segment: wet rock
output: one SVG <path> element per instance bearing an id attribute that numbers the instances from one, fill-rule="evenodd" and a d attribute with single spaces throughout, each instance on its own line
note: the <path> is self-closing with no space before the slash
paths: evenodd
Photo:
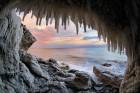
<path id="1" fill-rule="evenodd" d="M 78 91 L 80 92 L 76 92 L 79 93 L 97 93 L 94 91 Z"/>
<path id="2" fill-rule="evenodd" d="M 54 59 L 51 58 L 47 61 L 50 63 L 57 64 L 58 65 L 57 61 Z"/>
<path id="3" fill-rule="evenodd" d="M 79 71 L 78 70 L 75 74 L 76 76 L 74 80 L 70 82 L 67 83 L 71 86 L 70 87 L 76 88 L 74 89 L 78 90 L 87 90 L 92 88 L 93 82 L 91 77 L 87 74 L 83 72 Z"/>
<path id="4" fill-rule="evenodd" d="M 65 70 L 69 70 L 70 68 L 67 64 L 63 63 L 59 64 L 61 69 Z"/>
<path id="5" fill-rule="evenodd" d="M 48 82 L 49 89 L 48 93 L 69 93 L 69 92 L 64 82 L 52 81 L 53 82 Z"/>
<path id="6" fill-rule="evenodd" d="M 123 78 L 121 76 L 117 76 L 110 72 L 106 71 L 100 71 L 102 70 L 95 68 L 97 67 L 93 67 L 93 71 L 100 81 L 107 85 L 109 85 L 116 88 L 119 88 L 122 80 Z"/>
<path id="7" fill-rule="evenodd" d="M 41 58 L 37 58 L 38 63 L 47 64 L 48 61 Z"/>
<path id="8" fill-rule="evenodd" d="M 102 66 L 109 67 L 111 66 L 111 64 L 105 63 L 103 64 L 102 65 Z"/>
<path id="9" fill-rule="evenodd" d="M 67 71 L 70 73 L 75 73 L 79 70 L 71 69 Z"/>
<path id="10" fill-rule="evenodd" d="M 116 71 L 116 73 L 111 70 L 113 67 L 111 66 L 112 67 L 100 66 L 95 67 L 94 65 L 93 70 L 93 71 L 97 78 L 100 82 L 100 84 L 98 84 L 94 85 L 94 89 L 96 90 L 96 93 L 119 93 L 119 89 L 121 82 L 123 78 L 124 77 L 120 74 L 122 73 L 117 73 Z"/>
<path id="11" fill-rule="evenodd" d="M 119 89 L 117 88 L 115 88 L 109 85 L 100 84 L 96 84 L 94 87 L 94 88 L 96 92 L 97 93 L 119 93 Z"/>

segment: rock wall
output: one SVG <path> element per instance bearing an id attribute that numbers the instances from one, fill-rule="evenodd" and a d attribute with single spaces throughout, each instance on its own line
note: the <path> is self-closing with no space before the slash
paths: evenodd
<path id="1" fill-rule="evenodd" d="M 124 80 L 122 82 L 120 89 L 120 93 L 140 93 L 140 62 L 139 64 L 140 60 L 138 54 L 135 56 L 138 57 L 138 58 L 134 60 L 130 59 L 129 58 L 128 63 L 125 75 Z"/>
<path id="2" fill-rule="evenodd" d="M 19 52 L 18 54 L 19 49 L 19 45 L 21 41 L 22 33 L 23 35 L 23 30 L 21 24 L 20 18 L 18 17 L 16 17 L 15 11 L 11 11 L 4 14 L 0 14 L 0 87 L 1 93 L 15 93 L 15 91 L 13 87 L 15 87 L 20 88 L 16 86 L 18 85 L 18 83 L 14 81 L 17 81 L 18 76 L 20 72 L 19 67 L 20 61 Z M 14 88 L 17 90 L 19 89 Z M 9 89 L 10 91 L 10 92 L 8 91 Z"/>
<path id="3" fill-rule="evenodd" d="M 21 42 L 21 38 L 23 33 L 23 29 L 21 25 L 20 18 L 16 17 L 15 11 L 10 12 L 8 13 L 4 15 L 6 16 L 1 16 L 0 19 L 0 74 L 5 76 L 5 75 L 9 76 L 13 76 L 15 74 L 19 72 L 18 68 L 20 60 L 18 52 L 19 48 L 19 43 Z"/>

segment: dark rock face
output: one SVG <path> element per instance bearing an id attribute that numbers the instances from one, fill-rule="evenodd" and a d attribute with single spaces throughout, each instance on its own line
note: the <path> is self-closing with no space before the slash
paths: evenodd
<path id="1" fill-rule="evenodd" d="M 23 35 L 22 40 L 20 45 L 20 49 L 24 49 L 23 50 L 27 51 L 32 44 L 36 41 L 36 39 L 30 32 L 26 27 L 25 25 L 21 25 L 23 26 Z"/>
<path id="2" fill-rule="evenodd" d="M 102 83 L 100 86 L 99 84 L 95 86 L 95 88 L 98 92 L 99 90 L 99 93 L 101 92 L 102 93 L 119 93 L 119 89 L 122 81 L 123 80 L 123 76 L 118 76 L 108 71 L 103 71 L 100 69 L 96 67 L 93 67 L 93 71 L 97 77 L 100 82 L 102 82 Z"/>
<path id="3" fill-rule="evenodd" d="M 92 88 L 92 84 L 93 84 L 95 83 L 90 80 L 92 80 L 90 76 L 87 74 L 83 72 L 77 71 L 75 72 L 75 76 L 74 80 L 70 81 L 72 82 L 67 82 L 69 83 L 71 87 L 75 88 L 77 90 L 87 90 Z"/>
<path id="4" fill-rule="evenodd" d="M 140 62 L 139 64 L 140 61 L 139 56 L 135 56 L 138 57 L 138 58 L 133 61 L 129 60 L 128 63 L 126 71 L 124 78 L 124 79 L 121 84 L 120 92 L 123 93 L 140 93 Z"/>
<path id="5" fill-rule="evenodd" d="M 95 67 L 93 67 L 93 71 L 100 81 L 107 85 L 114 86 L 112 87 L 119 88 L 121 83 L 121 82 L 123 78 L 124 77 L 114 75 L 113 73 L 106 71 L 104 71 L 104 72 L 99 69 Z"/>

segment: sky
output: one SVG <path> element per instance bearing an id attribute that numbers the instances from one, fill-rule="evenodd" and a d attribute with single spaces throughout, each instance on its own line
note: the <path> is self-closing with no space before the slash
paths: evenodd
<path id="1" fill-rule="evenodd" d="M 45 24 L 45 20 L 43 20 L 41 25 L 39 26 L 36 25 L 36 19 L 35 17 L 31 18 L 31 14 L 28 14 L 25 18 L 25 20 L 21 22 L 31 31 L 31 32 L 35 37 L 38 40 L 31 46 L 34 48 L 73 48 L 84 47 L 88 47 L 101 46 L 106 45 L 106 43 L 102 41 L 104 40 L 99 40 L 97 33 L 97 31 L 89 29 L 88 29 L 86 33 L 85 34 L 84 29 L 82 26 L 79 30 L 79 34 L 77 36 L 76 32 L 76 28 L 72 21 L 70 23 L 65 30 L 64 27 L 60 25 L 59 28 L 59 33 L 57 33 L 56 29 L 54 27 L 55 20 L 53 20 L 52 24 L 47 25 Z M 21 15 L 17 14 L 17 15 L 21 17 L 22 20 L 22 13 Z"/>

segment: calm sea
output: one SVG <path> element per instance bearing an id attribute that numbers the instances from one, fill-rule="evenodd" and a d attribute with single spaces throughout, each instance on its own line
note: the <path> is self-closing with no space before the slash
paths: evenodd
<path id="1" fill-rule="evenodd" d="M 33 48 L 29 49 L 29 51 L 28 52 L 34 55 L 45 59 L 52 58 L 56 59 L 58 62 L 62 62 L 68 64 L 71 68 L 76 69 L 90 73 L 92 73 L 93 66 L 97 66 L 102 64 L 105 63 L 116 63 L 118 64 L 114 65 L 115 66 L 109 69 L 112 70 L 113 70 L 118 73 L 122 73 L 123 74 L 125 69 L 123 68 L 125 68 L 125 64 L 124 64 L 127 59 L 126 55 L 124 54 L 121 55 L 116 52 L 117 53 L 110 52 L 108 51 L 106 46 L 98 46 L 100 47 L 95 46 L 97 47 L 87 48 L 63 48 L 65 49 L 61 48 Z"/>

